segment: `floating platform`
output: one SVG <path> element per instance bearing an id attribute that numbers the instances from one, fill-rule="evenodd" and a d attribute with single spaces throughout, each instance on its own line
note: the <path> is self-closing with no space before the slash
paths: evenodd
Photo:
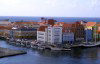
<path id="1" fill-rule="evenodd" d="M 13 56 L 24 54 L 28 53 L 27 52 L 18 50 L 13 50 L 6 48 L 1 48 L 0 46 L 0 58 Z"/>
<path id="2" fill-rule="evenodd" d="M 70 48 L 80 47 L 84 48 L 88 48 L 93 47 L 100 46 L 100 42 L 96 42 L 96 43 L 84 44 L 74 45 Z"/>

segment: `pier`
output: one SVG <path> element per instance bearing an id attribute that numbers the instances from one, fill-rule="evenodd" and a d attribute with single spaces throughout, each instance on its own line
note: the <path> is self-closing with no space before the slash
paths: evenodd
<path id="1" fill-rule="evenodd" d="M 15 50 L 13 50 L 6 48 L 1 48 L 0 46 L 0 58 L 13 56 L 24 54 L 28 53 L 24 51 Z"/>
<path id="2" fill-rule="evenodd" d="M 100 46 L 100 41 L 98 42 L 94 42 L 96 43 L 92 42 L 86 43 L 87 42 L 79 44 L 71 46 L 73 48 L 78 47 L 82 47 L 86 48 L 93 47 Z"/>

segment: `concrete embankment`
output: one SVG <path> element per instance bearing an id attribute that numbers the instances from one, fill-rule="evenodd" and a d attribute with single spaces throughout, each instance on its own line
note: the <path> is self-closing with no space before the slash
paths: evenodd
<path id="1" fill-rule="evenodd" d="M 28 53 L 24 51 L 15 50 L 13 50 L 6 48 L 1 48 L 0 46 L 0 58 L 13 56 L 24 54 Z"/>

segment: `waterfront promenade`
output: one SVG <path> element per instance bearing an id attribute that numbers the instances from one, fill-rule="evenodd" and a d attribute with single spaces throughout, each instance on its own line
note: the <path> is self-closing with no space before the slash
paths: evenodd
<path id="1" fill-rule="evenodd" d="M 37 40 L 25 40 L 15 39 L 13 40 L 8 40 L 8 42 L 9 44 L 21 47 L 24 47 L 38 50 L 45 50 L 58 51 L 69 51 L 72 49 L 70 48 L 81 47 L 87 48 L 90 47 L 95 47 L 100 45 L 100 42 L 95 42 L 97 43 L 91 42 L 85 43 L 87 42 L 81 43 L 81 42 L 78 44 L 66 45 L 67 46 L 60 45 L 60 47 L 56 45 L 51 44 L 53 45 L 47 44 L 40 44 L 42 43 L 35 41 Z"/>

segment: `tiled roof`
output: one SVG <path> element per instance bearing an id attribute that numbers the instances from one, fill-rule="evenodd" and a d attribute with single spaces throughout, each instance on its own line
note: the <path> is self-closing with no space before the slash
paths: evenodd
<path id="1" fill-rule="evenodd" d="M 23 24 L 38 24 L 38 22 L 14 22 L 14 24 L 18 25 Z"/>
<path id="2" fill-rule="evenodd" d="M 62 32 L 71 32 L 72 24 L 63 24 L 62 28 L 63 28 Z"/>
<path id="3" fill-rule="evenodd" d="M 46 31 L 44 30 L 48 27 L 46 26 L 40 26 L 38 30 L 39 31 Z"/>
<path id="4" fill-rule="evenodd" d="M 95 24 L 98 26 L 100 26 L 100 24 Z"/>
<path id="5" fill-rule="evenodd" d="M 88 22 L 87 21 L 86 26 L 93 26 L 97 23 L 95 22 Z"/>
<path id="6" fill-rule="evenodd" d="M 0 26 L 0 30 L 11 30 L 12 28 L 13 27 L 5 26 Z"/>
<path id="7" fill-rule="evenodd" d="M 39 25 L 45 25 L 47 23 L 45 22 L 38 22 Z"/>
<path id="8" fill-rule="evenodd" d="M 63 28 L 66 28 L 70 27 L 71 29 L 72 25 L 73 24 L 63 24 Z"/>
<path id="9" fill-rule="evenodd" d="M 23 31 L 37 31 L 37 29 L 33 28 L 21 27 L 23 28 L 19 28 L 16 30 Z"/>

